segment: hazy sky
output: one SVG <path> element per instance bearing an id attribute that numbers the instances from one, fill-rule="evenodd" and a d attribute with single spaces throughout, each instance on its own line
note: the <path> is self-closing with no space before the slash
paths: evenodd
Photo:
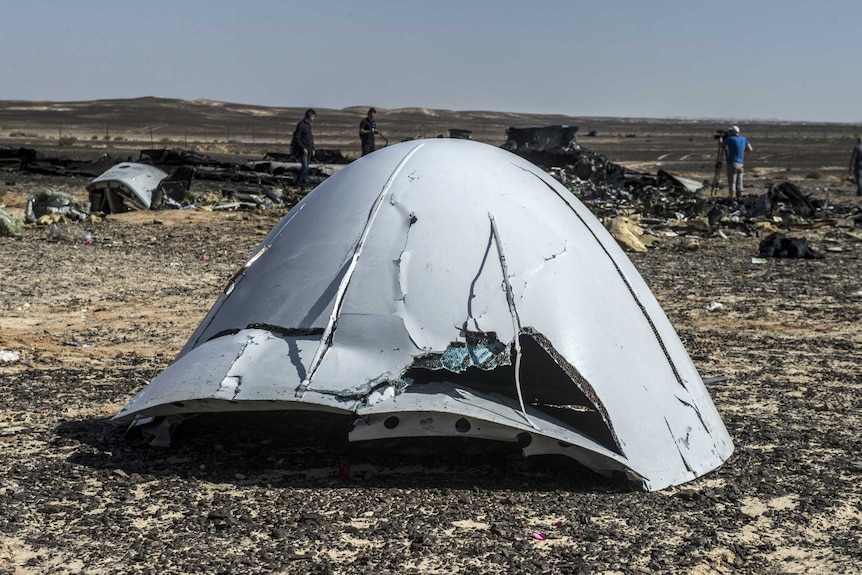
<path id="1" fill-rule="evenodd" d="M 0 0 L 0 99 L 69 101 L 153 96 L 186 99 L 207 99 L 256 105 L 337 108 L 372 105 L 382 108 L 418 107 L 620 117 L 767 119 L 862 122 L 862 77 L 857 56 L 862 42 L 862 3 L 858 0 L 729 0 L 706 2 L 695 0 L 422 0 L 324 0 L 297 2 L 286 0 Z"/>

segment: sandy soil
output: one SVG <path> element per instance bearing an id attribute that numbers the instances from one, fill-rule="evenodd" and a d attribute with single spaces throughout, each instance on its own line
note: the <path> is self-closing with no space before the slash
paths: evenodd
<path id="1" fill-rule="evenodd" d="M 759 239 L 733 230 L 701 242 L 698 251 L 683 250 L 680 238 L 665 239 L 646 253 L 631 256 L 676 327 L 703 376 L 726 378 L 707 385 L 737 448 L 723 467 L 683 487 L 652 493 L 631 492 L 565 460 L 524 457 L 512 446 L 481 442 L 427 440 L 349 444 L 345 437 L 351 421 L 318 416 L 241 415 L 204 417 L 182 424 L 170 451 L 149 447 L 109 421 L 119 408 L 172 360 L 233 273 L 285 212 L 265 209 L 257 212 L 170 211 L 121 215 L 85 225 L 93 242 L 51 240 L 44 227 L 28 227 L 22 239 L 0 238 L 0 552 L 0 573 L 372 573 L 376 574 L 583 573 L 601 574 L 862 573 L 862 394 L 862 272 L 861 231 L 830 226 L 792 231 L 827 256 L 821 260 L 772 260 L 755 264 Z M 85 197 L 86 179 L 4 174 L 5 209 L 21 216 L 28 194 L 46 186 Z M 830 194 L 852 202 L 848 186 L 834 179 Z M 350 479 L 338 479 L 342 464 L 350 469 Z M 818 194 L 819 179 L 806 189 Z"/>

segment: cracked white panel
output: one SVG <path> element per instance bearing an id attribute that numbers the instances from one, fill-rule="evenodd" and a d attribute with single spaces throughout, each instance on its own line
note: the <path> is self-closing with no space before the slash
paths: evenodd
<path id="1" fill-rule="evenodd" d="M 552 242 L 569 238 L 569 246 L 564 253 L 537 268 L 532 263 L 535 257 L 535 246 L 517 241 L 516 230 L 534 215 L 525 212 L 522 218 L 512 218 L 507 211 L 497 215 L 497 224 L 504 243 L 522 324 L 531 326 L 548 338 L 554 346 L 594 388 L 608 414 L 625 452 L 630 455 L 634 467 L 642 457 L 642 464 L 655 467 L 655 477 L 671 476 L 678 465 L 678 447 L 690 467 L 700 473 L 712 468 L 732 450 L 732 446 L 694 367 L 672 327 L 655 299 L 629 260 L 603 227 L 559 183 L 546 179 L 558 195 L 538 195 L 527 211 L 534 208 L 537 214 L 546 214 L 541 230 L 542 241 Z M 670 414 L 669 424 L 643 415 L 662 412 Z M 572 205 L 572 212 L 560 211 L 563 203 Z M 531 270 L 528 277 L 519 278 L 520 270 Z M 572 221 L 573 212 L 581 216 Z M 695 405 L 706 405 L 702 411 Z M 526 245 L 528 250 L 516 249 Z"/>
<path id="2" fill-rule="evenodd" d="M 221 337 L 197 347 L 162 372 L 119 413 L 119 418 L 137 412 L 145 412 L 161 405 L 204 399 L 249 400 L 268 401 L 293 399 L 297 380 L 306 368 L 302 363 L 312 356 L 317 344 L 317 338 L 282 338 L 262 330 L 248 330 L 234 335 Z"/>
<path id="3" fill-rule="evenodd" d="M 382 294 L 380 277 L 396 277 L 408 287 L 402 290 L 404 327 L 419 348 L 439 351 L 456 339 L 456 328 L 468 318 L 480 330 L 497 332 L 501 341 L 512 341 L 511 318 L 506 304 L 498 253 L 491 239 L 487 213 L 493 211 L 506 255 L 520 321 L 542 333 L 594 388 L 634 468 L 641 473 L 651 466 L 658 481 L 677 472 L 680 454 L 701 453 L 714 442 L 712 424 L 703 425 L 693 397 L 687 404 L 676 399 L 689 393 L 678 381 L 694 380 L 697 375 L 669 322 L 622 250 L 599 223 L 568 192 L 519 159 L 494 162 L 497 151 L 473 158 L 468 147 L 454 163 L 445 149 L 429 147 L 420 150 L 392 188 L 391 201 L 385 204 L 366 246 L 375 259 L 358 268 L 345 301 L 345 312 L 351 311 L 358 298 L 365 305 L 368 293 L 381 297 L 379 313 L 385 313 L 389 296 Z M 713 466 L 720 457 L 715 453 L 705 458 L 688 455 L 685 466 L 696 470 Z M 644 414 L 669 413 L 668 423 Z M 397 252 L 403 244 L 409 255 L 405 263 Z M 556 193 L 542 193 L 547 181 Z M 412 224 L 402 236 L 409 214 Z M 447 171 L 431 168 L 448 163 Z M 363 313 L 377 313 L 363 304 Z M 385 272 L 395 262 L 401 267 Z"/>
<path id="4" fill-rule="evenodd" d="M 241 277 L 228 297 L 222 296 L 183 351 L 224 331 L 243 328 L 256 323 L 292 328 L 322 328 L 326 325 L 341 278 L 352 255 L 361 232 L 367 221 L 371 204 L 380 193 L 387 176 L 397 164 L 400 155 L 390 157 L 386 165 L 372 170 L 352 170 L 353 176 L 347 180 L 330 178 L 305 198 L 269 233 L 259 247 L 272 246 Z"/>
<path id="5" fill-rule="evenodd" d="M 88 191 L 103 189 L 125 189 L 136 197 L 142 206 L 149 208 L 152 203 L 152 194 L 159 184 L 168 174 L 153 165 L 130 162 L 123 162 L 112 167 L 90 182 L 87 186 Z"/>
<path id="6" fill-rule="evenodd" d="M 510 398 L 497 395 L 479 393 L 457 384 L 438 381 L 408 390 L 393 398 L 360 408 L 357 413 L 364 417 L 375 415 L 422 413 L 426 415 L 423 422 L 411 418 L 408 424 L 391 429 L 372 430 L 359 426 L 350 434 L 353 440 L 384 437 L 406 437 L 424 435 L 446 436 L 456 434 L 454 422 L 464 416 L 471 422 L 470 430 L 461 434 L 478 438 L 514 441 L 520 433 L 531 433 L 535 431 L 520 414 L 517 403 Z M 534 409 L 529 409 L 530 417 L 541 422 L 542 431 L 565 443 L 592 451 L 604 458 L 620 463 L 625 462 L 625 458 L 605 448 L 587 436 L 571 429 Z"/>
<path id="7" fill-rule="evenodd" d="M 513 337 L 496 249 L 490 242 L 490 224 L 486 216 L 488 207 L 486 195 L 473 193 L 482 182 L 472 180 L 465 182 L 459 170 L 454 173 L 432 169 L 441 159 L 433 149 L 422 148 L 393 184 L 391 197 L 385 204 L 367 241 L 368 255 L 353 277 L 344 307 L 344 313 L 352 313 L 372 294 L 376 303 L 373 313 L 388 313 L 394 297 L 400 307 L 394 311 L 403 319 L 405 328 L 419 349 L 442 352 L 452 341 L 463 341 L 461 327 L 466 321 L 470 330 L 496 331 L 500 339 L 511 341 Z M 392 294 L 382 293 L 381 277 L 399 280 Z M 363 305 L 358 313 L 371 311 Z M 483 214 L 477 223 L 476 214 Z"/>
<path id="8" fill-rule="evenodd" d="M 224 378 L 213 396 L 214 399 L 236 400 L 239 394 L 242 382 L 242 374 L 237 374 L 235 375 L 229 375 Z"/>
<path id="9" fill-rule="evenodd" d="M 493 213 L 506 261 L 520 324 L 541 334 L 584 381 L 585 389 L 606 416 L 624 455 L 617 455 L 528 405 L 539 440 L 532 450 L 556 450 L 554 441 L 579 445 L 570 455 L 595 469 L 616 469 L 622 463 L 650 489 L 680 483 L 720 465 L 732 451 L 732 443 L 686 351 L 654 297 L 622 250 L 589 211 L 567 190 L 535 166 L 508 152 L 476 142 L 445 139 L 403 143 L 379 150 L 333 175 L 295 207 L 259 246 L 268 248 L 239 278 L 230 294 L 222 296 L 174 363 L 124 408 L 120 415 L 173 413 L 184 400 L 222 410 L 229 401 L 272 402 L 273 410 L 292 404 L 321 409 L 440 411 L 477 418 L 512 431 L 529 428 L 515 399 L 489 396 L 452 401 L 455 385 L 433 398 L 426 383 L 406 387 L 402 376 L 419 354 L 444 352 L 450 345 L 465 341 L 462 329 L 496 332 L 502 343 L 515 338 L 497 246 L 492 240 L 489 213 Z M 319 342 L 341 288 L 345 295 L 333 326 L 331 346 Z M 305 393 L 295 394 L 319 349 L 321 360 Z M 349 264 L 357 252 L 359 256 L 349 276 Z M 524 389 L 541 382 L 520 381 Z"/>
<path id="10" fill-rule="evenodd" d="M 409 367 L 419 350 L 415 347 L 397 316 L 343 314 L 339 319 L 338 328 L 335 332 L 333 345 L 329 350 L 309 386 L 310 390 L 342 397 L 357 397 L 368 393 L 376 384 L 389 379 L 399 379 L 403 371 Z"/>
<path id="11" fill-rule="evenodd" d="M 733 444 L 698 373 L 678 335 L 649 288 L 621 248 L 583 205 L 565 192 L 561 185 L 546 175 L 542 174 L 571 204 L 582 220 L 600 242 L 603 251 L 612 257 L 614 267 L 618 269 L 617 276 L 625 280 L 619 282 L 631 291 L 637 306 L 630 309 L 615 308 L 614 324 L 618 333 L 631 335 L 626 357 L 638 359 L 626 361 L 627 365 L 639 365 L 640 373 L 631 373 L 632 380 L 620 379 L 621 385 L 631 386 L 630 381 L 652 380 L 652 385 L 643 385 L 654 401 L 655 408 L 669 414 L 669 424 L 674 437 L 688 437 L 683 444 L 683 453 L 687 454 L 689 465 L 700 475 L 714 468 L 717 462 L 726 459 L 733 450 Z M 622 417 L 637 417 L 636 401 L 624 401 L 616 411 Z M 647 317 L 649 321 L 636 330 L 628 327 L 635 317 L 640 322 Z M 654 370 L 650 366 L 651 362 L 658 362 L 661 367 Z M 651 332 L 656 332 L 658 337 L 649 338 Z M 591 350 L 602 349 L 600 344 Z M 599 295 L 596 300 L 603 301 Z"/>

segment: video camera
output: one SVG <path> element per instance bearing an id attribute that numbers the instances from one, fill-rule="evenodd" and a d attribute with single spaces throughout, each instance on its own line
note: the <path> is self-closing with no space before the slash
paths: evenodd
<path id="1" fill-rule="evenodd" d="M 717 140 L 719 139 L 723 139 L 731 135 L 733 133 L 732 132 L 722 129 L 718 129 L 720 130 L 716 130 L 716 132 L 713 137 Z"/>

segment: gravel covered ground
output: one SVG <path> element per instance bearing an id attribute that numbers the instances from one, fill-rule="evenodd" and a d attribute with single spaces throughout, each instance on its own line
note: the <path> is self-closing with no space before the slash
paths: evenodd
<path id="1" fill-rule="evenodd" d="M 81 227 L 92 234 L 92 242 L 53 240 L 43 227 L 28 228 L 22 240 L 0 237 L 0 382 L 0 573 L 294 573 L 298 574 L 679 573 L 862 573 L 862 333 L 862 246 L 859 231 L 828 226 L 794 232 L 827 256 L 821 260 L 771 260 L 755 264 L 759 239 L 734 232 L 701 241 L 700 250 L 687 251 L 673 238 L 646 253 L 631 256 L 677 328 L 703 377 L 720 377 L 708 387 L 737 448 L 722 468 L 680 488 L 651 493 L 631 492 L 564 459 L 523 457 L 515 447 L 493 443 L 427 439 L 351 444 L 345 440 L 352 421 L 316 415 L 205 416 L 182 424 L 169 451 L 150 447 L 110 421 L 120 407 L 170 363 L 238 267 L 284 212 L 167 211 L 119 215 Z M 29 193 L 46 186 L 84 196 L 85 179 L 27 176 L 4 188 L 6 209 L 20 216 Z"/>

